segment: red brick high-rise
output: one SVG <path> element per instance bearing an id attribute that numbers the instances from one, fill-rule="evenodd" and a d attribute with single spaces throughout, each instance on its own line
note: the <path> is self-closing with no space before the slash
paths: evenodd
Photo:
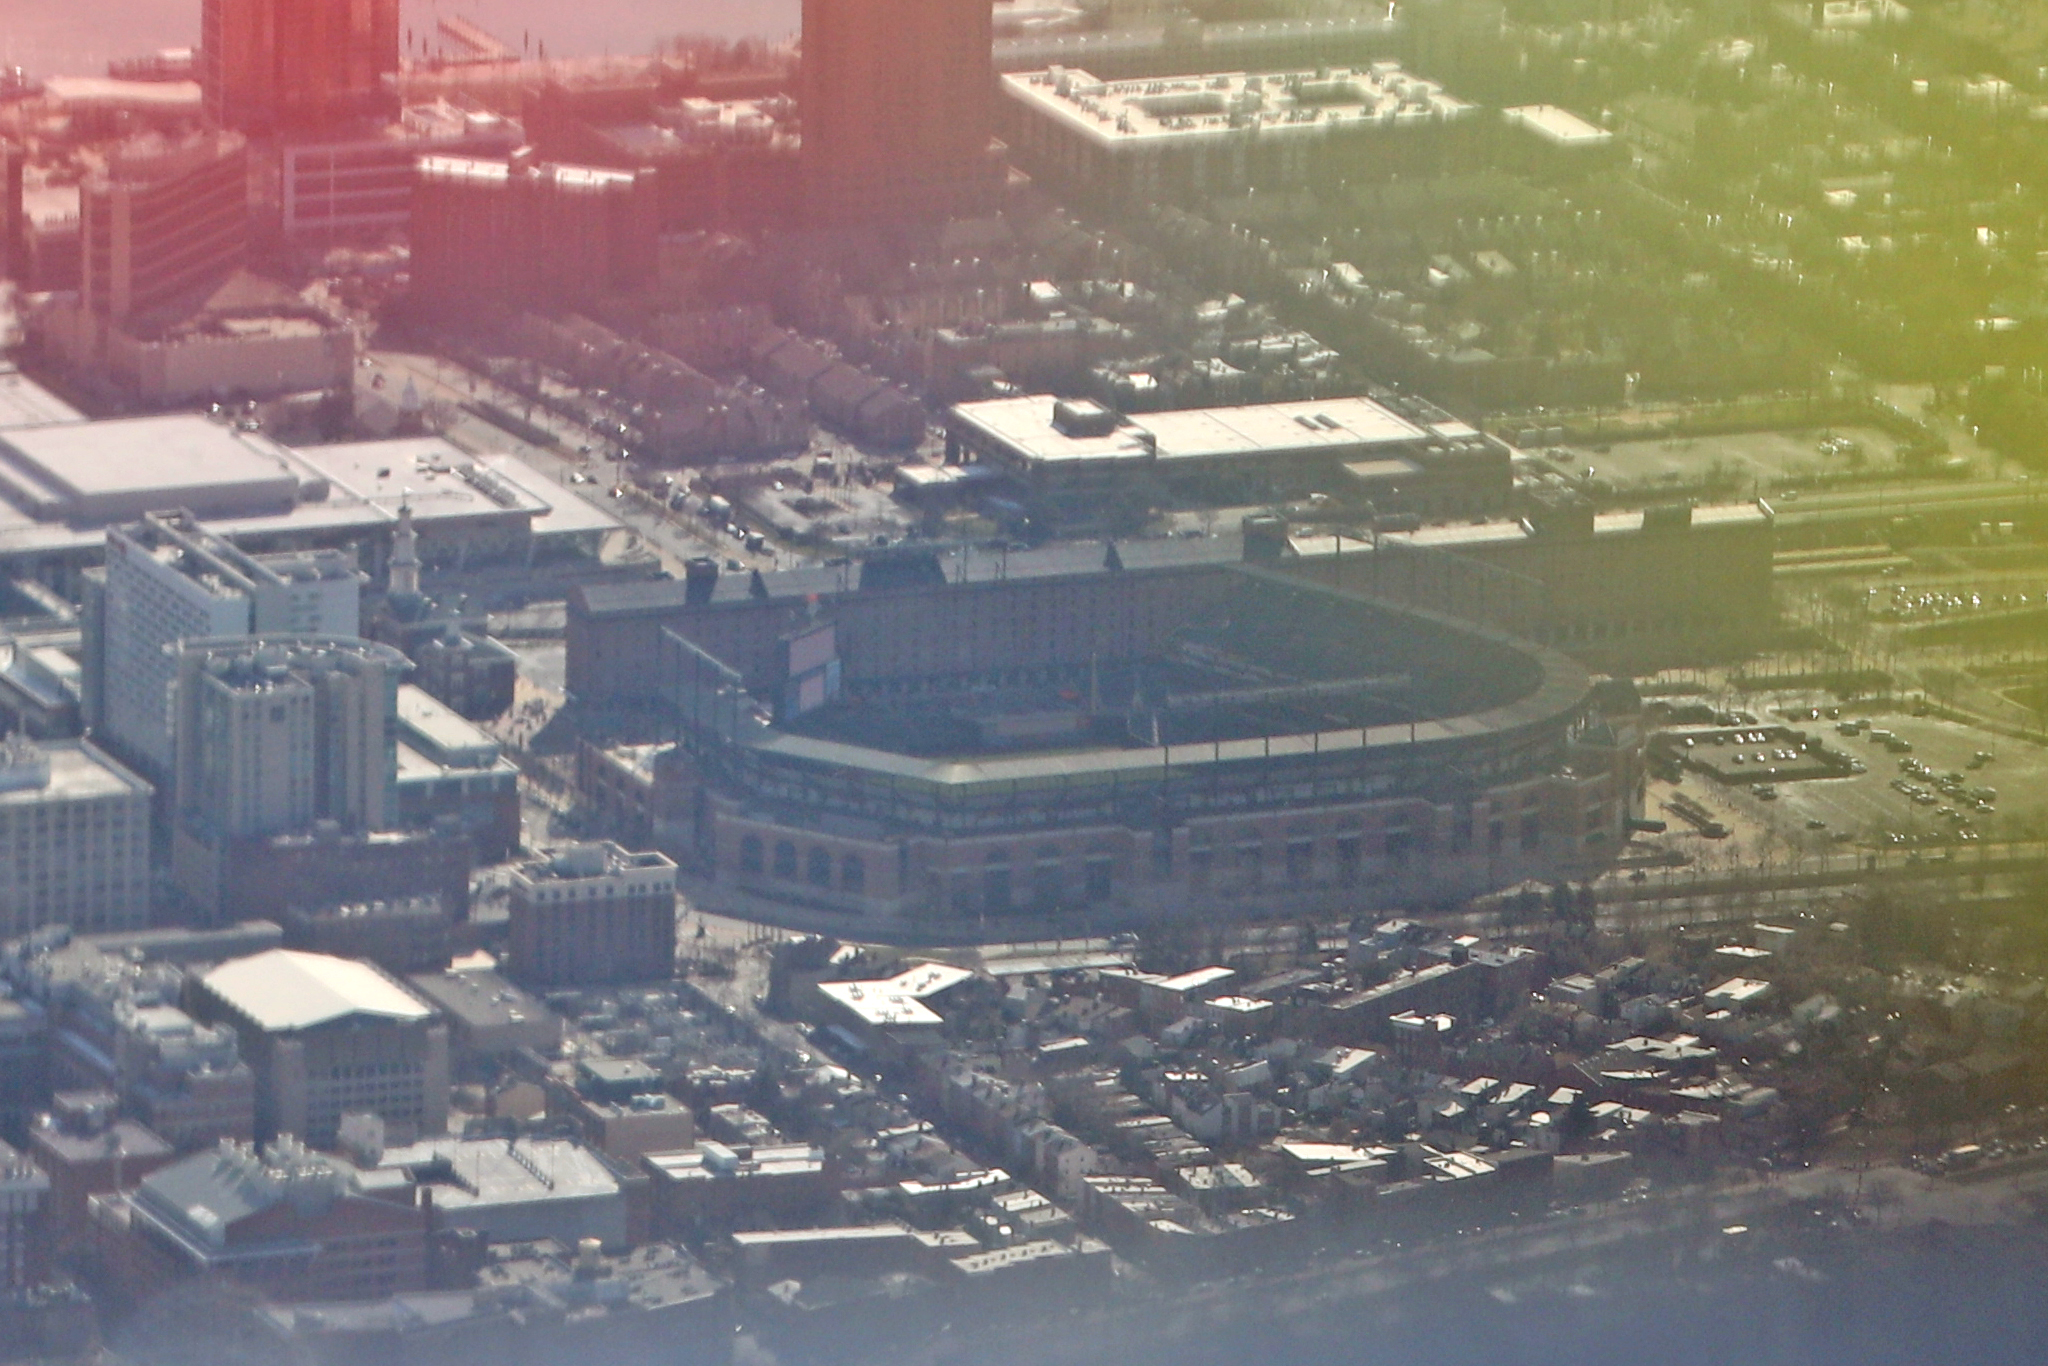
<path id="1" fill-rule="evenodd" d="M 396 109 L 395 94 L 386 89 L 386 78 L 397 74 L 400 48 L 399 0 L 202 0 L 199 66 L 207 114 L 215 123 L 253 133 L 321 131 L 369 115 L 387 115 Z"/>
<path id="2" fill-rule="evenodd" d="M 990 211 L 998 168 L 989 155 L 994 89 L 991 10 L 982 0 L 804 0 L 802 14 L 801 148 L 807 213 L 820 226 L 866 221 L 972 216 Z"/>

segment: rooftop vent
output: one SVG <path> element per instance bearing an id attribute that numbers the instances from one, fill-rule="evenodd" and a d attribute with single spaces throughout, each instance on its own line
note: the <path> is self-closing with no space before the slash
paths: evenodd
<path id="1" fill-rule="evenodd" d="M 1098 402 L 1086 399 L 1058 400 L 1054 405 L 1053 425 L 1061 433 L 1070 438 L 1098 437 L 1107 435 L 1116 428 L 1120 420 L 1119 415 Z"/>

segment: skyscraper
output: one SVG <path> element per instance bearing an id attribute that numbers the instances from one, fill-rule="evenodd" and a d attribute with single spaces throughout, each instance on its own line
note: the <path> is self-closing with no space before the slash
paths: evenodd
<path id="1" fill-rule="evenodd" d="M 185 640 L 279 632 L 352 637 L 360 630 L 359 575 L 350 556 L 336 550 L 252 556 L 204 529 L 189 512 L 150 513 L 141 522 L 108 529 L 105 568 L 87 581 L 83 627 L 84 713 L 96 738 L 166 787 L 175 763 L 170 709 L 178 662 L 164 648 Z"/>
<path id="2" fill-rule="evenodd" d="M 848 222 L 975 215 L 992 207 L 997 165 L 989 155 L 994 87 L 991 8 L 978 0 L 804 0 L 802 14 L 801 148 L 807 213 L 821 227 Z"/>
<path id="3" fill-rule="evenodd" d="M 203 0 L 201 15 L 200 74 L 207 114 L 217 124 L 250 132 L 327 131 L 356 118 L 394 113 L 397 100 L 385 83 L 399 68 L 399 0 Z"/>
<path id="4" fill-rule="evenodd" d="M 322 826 L 332 831 L 361 833 L 387 830 L 398 823 L 396 694 L 408 662 L 391 647 L 351 638 L 277 635 L 188 642 L 178 659 L 174 729 L 177 756 L 171 838 L 173 879 L 192 911 L 203 918 L 219 915 L 247 852 L 274 837 L 304 834 Z"/>
<path id="5" fill-rule="evenodd" d="M 178 660 L 176 815 L 181 834 L 215 842 L 305 830 L 321 819 L 351 830 L 382 830 L 396 823 L 397 690 L 408 663 L 394 648 L 358 639 L 280 635 L 188 642 Z"/>

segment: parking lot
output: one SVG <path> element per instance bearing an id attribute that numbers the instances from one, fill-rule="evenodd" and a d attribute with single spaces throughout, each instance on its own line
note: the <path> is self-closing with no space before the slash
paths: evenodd
<path id="1" fill-rule="evenodd" d="M 1552 464 L 1576 462 L 1575 475 L 1589 467 L 1618 489 L 1654 489 L 1661 486 L 1694 486 L 1718 474 L 1718 483 L 1741 494 L 1768 493 L 1782 480 L 1807 481 L 1817 477 L 1841 477 L 1853 473 L 1873 473 L 1896 466 L 1896 442 L 1877 429 L 1845 428 L 1828 430 L 1750 432 L 1612 443 L 1605 451 L 1576 445 Z M 1831 437 L 1855 443 L 1823 454 L 1823 442 Z"/>
<path id="2" fill-rule="evenodd" d="M 1832 722 L 1808 722 L 1804 728 L 1824 734 L 1829 748 L 1861 760 L 1867 772 L 1840 777 L 1776 782 L 1777 800 L 1763 800 L 1747 788 L 1722 786 L 1704 774 L 1689 771 L 1679 787 L 1711 809 L 1723 808 L 1732 813 L 1731 828 L 1762 827 L 1797 848 L 1819 849 L 1847 835 L 1858 844 L 1886 843 L 1890 834 L 1917 841 L 1952 837 L 1965 826 L 1985 840 L 2032 836 L 2048 827 L 2048 750 L 1936 718 L 1893 714 L 1874 717 L 1871 728 L 1891 731 L 1912 746 L 1910 753 L 1894 754 L 1867 733 L 1847 738 L 1836 734 Z M 1892 786 L 1906 758 L 1924 763 L 1933 774 L 1961 773 L 1966 787 L 1997 790 L 1991 814 L 1968 811 L 1969 802 L 1944 794 L 1922 804 Z M 1973 770 L 1969 764 L 1978 751 L 1994 754 L 1994 759 Z M 1966 823 L 1939 814 L 1945 807 L 1969 814 Z M 1909 778 L 1916 786 L 1933 789 L 1931 779 Z"/>

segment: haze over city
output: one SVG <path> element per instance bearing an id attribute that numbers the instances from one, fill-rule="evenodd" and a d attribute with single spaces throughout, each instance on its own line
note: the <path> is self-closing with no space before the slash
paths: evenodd
<path id="1" fill-rule="evenodd" d="M 470 16 L 517 43 L 524 34 L 548 45 L 549 54 L 562 57 L 640 54 L 681 35 L 781 40 L 796 30 L 799 7 L 795 0 L 691 0 L 685 5 L 659 0 L 593 0 L 566 6 L 561 0 L 407 0 L 402 9 L 404 24 L 418 32 L 430 31 L 441 14 Z M 43 72 L 75 72 L 100 68 L 111 58 L 155 48 L 195 44 L 198 40 L 197 13 L 189 0 L 98 0 L 86 5 L 54 0 L 13 0 L 0 35 L 0 66 L 17 65 Z"/>
<path id="2" fill-rule="evenodd" d="M 2048 15 L 1950 0 L 735 0 L 16 0 L 0 14 L 0 1366 L 932 1366 L 1240 1363 L 2035 1363 L 2048 1346 Z"/>

